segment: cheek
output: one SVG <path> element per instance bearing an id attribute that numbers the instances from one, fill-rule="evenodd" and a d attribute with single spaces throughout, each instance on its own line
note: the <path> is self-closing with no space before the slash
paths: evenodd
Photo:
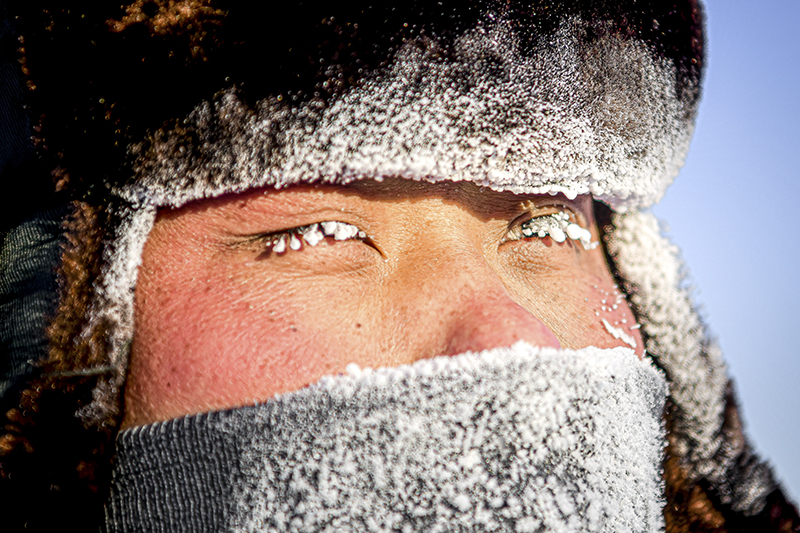
<path id="1" fill-rule="evenodd" d="M 277 393 L 301 387 L 307 383 L 297 383 L 298 376 L 307 374 L 306 369 L 320 366 L 319 356 L 328 342 L 309 317 L 306 299 L 293 297 L 291 287 L 259 276 L 229 272 L 221 268 L 201 272 L 193 267 L 178 271 L 142 273 L 137 289 L 135 314 L 136 329 L 129 374 L 129 390 L 126 394 L 127 405 L 134 401 L 158 410 L 157 419 L 164 419 L 186 413 L 186 405 L 196 412 L 265 400 Z"/>
<path id="2" fill-rule="evenodd" d="M 596 346 L 605 348 L 607 347 L 624 346 L 634 349 L 641 358 L 644 352 L 644 347 L 637 322 L 628 304 L 625 294 L 608 279 L 598 279 L 597 281 L 584 289 L 585 296 L 586 310 L 593 325 L 589 340 Z"/>
<path id="3" fill-rule="evenodd" d="M 576 256 L 565 247 L 550 249 L 550 264 L 558 264 L 558 268 L 540 275 L 526 273 L 515 277 L 511 286 L 518 296 L 520 303 L 547 324 L 565 348 L 576 349 L 592 346 L 603 348 L 625 347 L 633 349 L 641 357 L 645 351 L 635 318 L 623 293 L 615 285 L 611 274 L 599 249 L 590 253 Z"/>

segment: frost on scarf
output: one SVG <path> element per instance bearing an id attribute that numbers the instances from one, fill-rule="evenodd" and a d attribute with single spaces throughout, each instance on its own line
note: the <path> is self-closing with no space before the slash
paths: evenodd
<path id="1" fill-rule="evenodd" d="M 301 391 L 280 396 L 262 405 L 165 422 L 121 433 L 113 487 L 107 514 L 110 531 L 154 530 L 279 531 L 519 531 L 658 531 L 663 528 L 661 462 L 664 441 L 661 418 L 665 393 L 664 376 L 628 349 L 563 351 L 534 348 L 521 342 L 514 347 L 452 357 L 438 357 L 395 369 L 359 370 L 352 365 L 347 376 L 329 377 Z"/>

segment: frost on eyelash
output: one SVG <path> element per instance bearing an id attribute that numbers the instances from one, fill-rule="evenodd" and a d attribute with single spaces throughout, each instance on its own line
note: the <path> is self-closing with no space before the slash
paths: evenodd
<path id="1" fill-rule="evenodd" d="M 522 236 L 526 238 L 537 237 L 542 238 L 549 235 L 555 242 L 562 243 L 568 238 L 572 240 L 581 242 L 585 250 L 590 250 L 596 248 L 600 242 L 591 242 L 591 232 L 587 229 L 577 224 L 570 221 L 568 213 L 563 211 L 549 215 L 533 218 L 521 224 L 520 231 Z"/>
<path id="2" fill-rule="evenodd" d="M 287 240 L 289 249 L 299 250 L 304 243 L 314 247 L 327 237 L 331 237 L 338 241 L 354 239 L 366 239 L 366 234 L 355 226 L 343 222 L 333 221 L 326 221 L 321 223 L 317 223 L 292 229 L 273 236 L 271 240 L 267 242 L 267 248 L 278 254 L 283 254 L 287 249 Z"/>

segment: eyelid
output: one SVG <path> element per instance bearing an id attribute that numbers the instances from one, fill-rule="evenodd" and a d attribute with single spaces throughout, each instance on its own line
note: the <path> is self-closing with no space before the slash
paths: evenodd
<path id="1" fill-rule="evenodd" d="M 595 249 L 600 243 L 591 241 L 591 232 L 578 223 L 570 221 L 570 214 L 575 215 L 571 211 L 562 209 L 554 213 L 550 213 L 529 217 L 525 215 L 514 220 L 510 226 L 503 242 L 522 240 L 528 238 L 543 238 L 548 235 L 556 242 L 561 243 L 568 239 L 581 242 L 585 250 Z"/>
<path id="2" fill-rule="evenodd" d="M 313 247 L 326 238 L 331 237 L 338 241 L 351 240 L 355 239 L 370 243 L 369 238 L 364 231 L 353 225 L 345 222 L 331 220 L 297 227 L 259 236 L 259 240 L 265 243 L 267 250 L 279 254 L 285 253 L 287 249 L 298 250 L 303 247 L 304 243 Z"/>

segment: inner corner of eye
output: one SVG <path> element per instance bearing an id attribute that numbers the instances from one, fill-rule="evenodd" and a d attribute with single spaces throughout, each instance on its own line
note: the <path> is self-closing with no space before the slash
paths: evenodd
<path id="1" fill-rule="evenodd" d="M 508 228 L 507 232 L 505 236 L 505 241 L 517 241 L 526 238 L 523 234 L 522 228 L 522 224 L 517 224 Z"/>

